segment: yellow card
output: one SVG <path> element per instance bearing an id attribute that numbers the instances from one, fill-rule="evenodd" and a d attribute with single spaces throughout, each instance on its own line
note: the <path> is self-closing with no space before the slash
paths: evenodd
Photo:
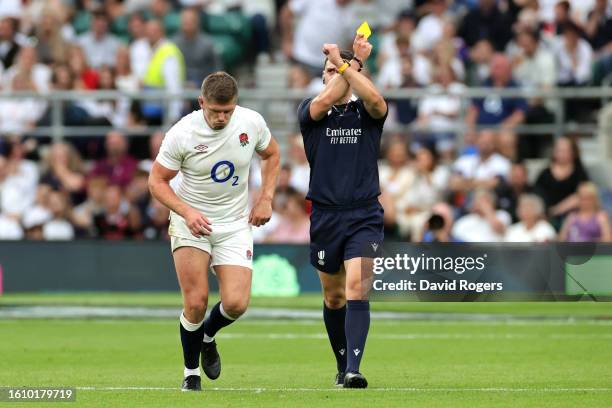
<path id="1" fill-rule="evenodd" d="M 367 40 L 372 33 L 372 32 L 369 25 L 368 25 L 367 21 L 364 21 L 357 30 L 356 33 L 358 34 L 362 34 L 366 40 Z"/>

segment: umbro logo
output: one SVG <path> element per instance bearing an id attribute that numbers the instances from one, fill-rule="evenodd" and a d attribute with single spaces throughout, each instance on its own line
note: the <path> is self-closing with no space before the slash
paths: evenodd
<path id="1" fill-rule="evenodd" d="M 353 351 L 356 357 L 357 356 L 360 354 L 361 350 L 357 348 L 353 350 Z"/>
<path id="2" fill-rule="evenodd" d="M 344 356 L 345 352 L 345 349 L 343 348 L 339 350 L 340 355 L 343 356 Z"/>
<path id="3" fill-rule="evenodd" d="M 200 144 L 196 146 L 195 145 L 194 149 L 201 153 L 205 152 L 208 148 L 208 146 L 203 144 Z"/>

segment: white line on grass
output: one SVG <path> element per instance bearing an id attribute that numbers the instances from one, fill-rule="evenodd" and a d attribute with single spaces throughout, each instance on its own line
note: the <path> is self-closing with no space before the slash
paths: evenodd
<path id="1" fill-rule="evenodd" d="M 366 391 L 383 392 L 456 392 L 511 393 L 555 393 L 578 392 L 611 392 L 612 388 L 523 388 L 501 387 L 479 388 L 428 388 L 406 387 L 389 387 L 387 388 L 370 388 Z M 220 387 L 213 388 L 205 388 L 204 391 L 238 392 L 252 392 L 256 393 L 265 392 L 332 392 L 345 391 L 341 388 L 275 388 L 255 387 L 251 388 L 245 387 L 240 388 Z M 77 390 L 88 391 L 180 391 L 180 389 L 175 387 L 107 387 L 86 386 L 82 387 L 77 387 Z"/>
<path id="2" fill-rule="evenodd" d="M 391 334 L 370 334 L 369 338 L 388 340 L 409 340 L 436 339 L 445 340 L 449 339 L 466 340 L 478 339 L 489 340 L 512 339 L 539 339 L 582 340 L 612 339 L 612 333 L 592 334 L 514 334 L 510 333 L 506 334 L 483 334 L 461 333 L 423 333 L 413 334 L 409 333 Z M 276 340 L 299 339 L 328 339 L 326 333 L 220 333 L 219 339 L 257 339 Z"/>

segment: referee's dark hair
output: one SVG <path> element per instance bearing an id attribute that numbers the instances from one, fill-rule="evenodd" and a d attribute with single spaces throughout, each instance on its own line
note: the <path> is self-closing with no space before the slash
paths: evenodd
<path id="1" fill-rule="evenodd" d="M 202 97 L 207 101 L 212 101 L 223 104 L 233 102 L 236 98 L 238 94 L 238 87 L 237 82 L 234 77 L 227 73 L 222 71 L 218 71 L 207 76 L 203 81 L 201 88 Z"/>

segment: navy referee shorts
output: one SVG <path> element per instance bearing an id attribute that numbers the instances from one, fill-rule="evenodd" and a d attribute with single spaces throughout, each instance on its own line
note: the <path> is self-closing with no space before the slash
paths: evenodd
<path id="1" fill-rule="evenodd" d="M 320 206 L 313 202 L 311 217 L 310 234 L 311 238 L 310 249 L 310 263 L 317 269 L 323 272 L 333 274 L 338 272 L 344 260 L 360 257 L 373 257 L 377 248 L 382 245 L 384 237 L 383 224 L 383 209 L 377 199 L 369 202 L 366 205 L 348 209 Z"/>

